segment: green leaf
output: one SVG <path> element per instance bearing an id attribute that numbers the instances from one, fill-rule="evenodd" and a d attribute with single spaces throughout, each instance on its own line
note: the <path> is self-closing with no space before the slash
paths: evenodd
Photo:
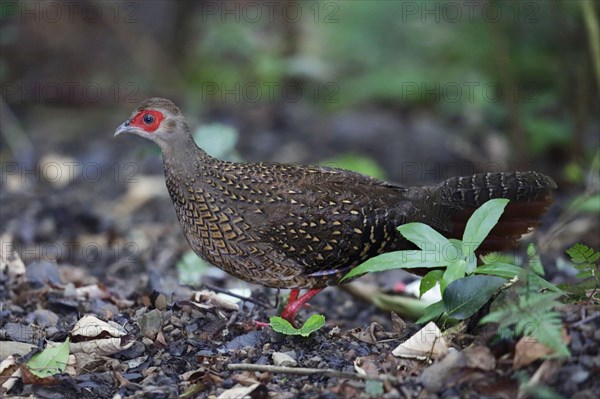
<path id="1" fill-rule="evenodd" d="M 446 313 L 451 317 L 461 320 L 469 317 L 477 311 L 491 298 L 495 291 L 505 283 L 506 279 L 494 276 L 473 275 L 457 280 L 448 285 L 442 295 Z"/>
<path id="2" fill-rule="evenodd" d="M 498 252 L 492 252 L 482 256 L 482 260 L 484 264 L 497 263 L 509 264 L 514 265 L 520 263 L 520 259 L 516 257 Z"/>
<path id="3" fill-rule="evenodd" d="M 600 193 L 592 195 L 583 195 L 574 199 L 569 206 L 569 208 L 577 212 L 583 212 L 587 213 L 600 214 Z"/>
<path id="4" fill-rule="evenodd" d="M 536 273 L 536 274 L 540 276 L 544 275 L 544 270 L 541 261 L 540 257 L 536 254 L 536 250 L 534 245 L 530 243 L 527 249 L 527 253 L 529 258 L 529 260 L 528 264 L 532 271 Z"/>
<path id="5" fill-rule="evenodd" d="M 529 336 L 537 340 L 555 351 L 551 357 L 560 357 L 569 356 L 569 351 L 562 338 L 562 324 L 561 315 L 553 309 L 562 305 L 556 300 L 562 295 L 556 293 L 531 291 L 529 285 L 526 292 L 519 292 L 518 304 L 513 301 L 509 302 L 482 318 L 480 324 L 497 323 L 499 331 L 503 332 L 505 337 L 516 336 Z M 517 286 L 512 286 L 509 290 L 522 289 Z"/>
<path id="6" fill-rule="evenodd" d="M 506 263 L 501 263 L 490 263 L 480 266 L 475 269 L 474 273 L 479 274 L 492 275 L 508 279 L 511 279 L 518 275 L 523 269 L 515 265 Z"/>
<path id="7" fill-rule="evenodd" d="M 477 267 L 477 257 L 475 253 L 470 253 L 466 258 L 465 274 L 470 275 L 474 273 Z"/>
<path id="8" fill-rule="evenodd" d="M 442 300 L 434 303 L 425 308 L 425 313 L 414 323 L 418 324 L 422 324 L 435 319 L 443 315 L 445 309 L 444 304 Z"/>
<path id="9" fill-rule="evenodd" d="M 425 310 L 429 304 L 428 304 L 421 300 L 411 297 L 399 295 L 391 295 L 379 293 L 374 295 L 371 299 L 372 303 L 379 309 L 387 311 L 392 311 L 398 314 L 401 314 L 406 317 L 412 319 L 416 319 L 420 317 L 424 314 Z"/>
<path id="10" fill-rule="evenodd" d="M 29 370 L 35 375 L 41 378 L 45 378 L 57 374 L 62 373 L 66 367 L 69 355 L 69 338 L 67 338 L 65 342 L 56 346 L 48 347 L 41 352 L 34 355 L 32 357 L 26 364 Z"/>
<path id="11" fill-rule="evenodd" d="M 454 247 L 449 240 L 428 225 L 422 223 L 415 222 L 398 226 L 397 230 L 408 240 L 416 245 L 425 252 L 440 254 L 445 254 L 450 251 L 445 258 L 456 259 L 458 256 L 454 252 Z"/>
<path id="12" fill-rule="evenodd" d="M 427 268 L 444 266 L 448 264 L 444 260 L 441 254 L 430 252 L 411 250 L 399 251 L 385 253 L 369 259 L 353 269 L 340 280 L 340 282 L 359 275 L 370 272 L 379 272 L 394 269 Z"/>
<path id="13" fill-rule="evenodd" d="M 437 283 L 442 277 L 445 271 L 442 270 L 432 270 L 425 275 L 420 282 L 419 293 L 420 298 L 425 293 L 434 287 Z"/>
<path id="14" fill-rule="evenodd" d="M 566 250 L 566 252 L 570 257 L 572 262 L 576 264 L 587 263 L 593 263 L 597 261 L 600 257 L 600 252 L 594 251 L 594 249 L 580 243 L 573 244 L 573 246 Z"/>
<path id="15" fill-rule="evenodd" d="M 466 264 L 466 260 L 461 259 L 448 265 L 446 269 L 440 282 L 440 286 L 442 295 L 448 285 L 453 282 L 457 280 L 461 279 L 465 276 Z"/>
<path id="16" fill-rule="evenodd" d="M 325 316 L 318 314 L 313 314 L 304 324 L 300 329 L 297 329 L 286 320 L 278 316 L 274 316 L 270 318 L 270 324 L 273 330 L 282 333 L 286 335 L 300 335 L 305 337 L 309 336 L 312 332 L 316 331 L 323 327 L 325 323 Z"/>
<path id="17" fill-rule="evenodd" d="M 478 248 L 498 221 L 509 201 L 508 199 L 499 198 L 490 200 L 485 203 L 476 210 L 467 222 L 463 236 L 463 253 L 466 254 L 473 252 Z"/>
<path id="18" fill-rule="evenodd" d="M 379 164 L 373 159 L 366 156 L 354 154 L 345 154 L 330 160 L 322 162 L 323 165 L 330 165 L 334 167 L 353 171 L 370 176 L 380 179 L 386 179 L 385 172 Z"/>
<path id="19" fill-rule="evenodd" d="M 448 263 L 449 263 L 465 258 L 466 254 L 463 253 L 462 248 L 462 241 L 457 239 L 449 239 L 450 244 L 454 247 L 454 250 L 444 252 L 445 257 L 448 259 Z M 474 255 L 473 257 L 476 262 L 476 258 Z"/>
<path id="20" fill-rule="evenodd" d="M 534 273 L 530 272 L 528 278 L 530 283 L 535 286 L 538 287 L 549 290 L 550 291 L 558 294 L 563 295 L 566 293 L 563 291 L 555 285 L 549 282 L 540 276 Z"/>

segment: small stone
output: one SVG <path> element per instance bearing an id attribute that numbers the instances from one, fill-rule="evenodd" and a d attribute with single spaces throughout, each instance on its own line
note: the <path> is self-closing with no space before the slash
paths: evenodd
<path id="1" fill-rule="evenodd" d="M 37 309 L 32 313 L 27 316 L 26 320 L 31 324 L 35 324 L 41 327 L 53 326 L 57 325 L 59 321 L 59 317 L 54 313 L 48 310 L 44 309 Z"/>
<path id="2" fill-rule="evenodd" d="M 26 269 L 26 278 L 33 288 L 40 288 L 47 285 L 61 286 L 63 284 L 57 264 L 46 261 L 42 261 L 40 262 L 32 262 Z"/>
<path id="3" fill-rule="evenodd" d="M 159 310 L 163 310 L 166 309 L 167 305 L 167 299 L 165 295 L 161 293 L 153 297 L 150 298 L 153 299 L 153 304 L 155 308 Z"/>
<path id="4" fill-rule="evenodd" d="M 161 311 L 155 309 L 141 316 L 138 321 L 141 331 L 140 331 L 143 336 L 153 340 L 155 339 L 162 326 L 162 318 Z"/>
<path id="5" fill-rule="evenodd" d="M 0 347 L 0 358 L 4 359 L 11 355 L 15 354 L 23 356 L 29 353 L 33 349 L 38 347 L 31 344 L 19 342 L 11 341 L 3 341 Z"/>
<path id="6" fill-rule="evenodd" d="M 287 353 L 277 352 L 272 353 L 272 358 L 274 365 L 278 366 L 282 366 L 293 367 L 297 366 L 297 361 Z"/>

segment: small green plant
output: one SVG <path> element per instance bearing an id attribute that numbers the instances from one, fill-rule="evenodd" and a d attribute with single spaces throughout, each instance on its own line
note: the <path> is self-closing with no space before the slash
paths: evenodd
<path id="1" fill-rule="evenodd" d="M 477 209 L 467 222 L 462 240 L 448 239 L 432 228 L 422 223 L 409 223 L 398 227 L 399 232 L 408 240 L 415 244 L 420 250 L 399 251 L 383 254 L 368 260 L 348 273 L 341 281 L 366 273 L 393 269 L 430 268 L 434 269 L 425 275 L 420 284 L 420 296 L 439 283 L 443 299 L 427 307 L 423 316 L 416 321 L 422 323 L 435 319 L 445 314 L 452 318 L 461 320 L 470 317 L 486 303 L 500 287 L 507 283 L 509 279 L 519 275 L 522 269 L 497 254 L 489 254 L 483 258 L 484 265 L 477 266 L 477 257 L 475 252 L 498 221 L 509 201 L 508 199 L 494 199 L 487 202 Z M 536 280 L 543 288 L 558 289 L 537 275 Z M 538 261 L 531 260 L 532 265 L 539 268 Z M 535 256 L 534 248 L 530 247 L 529 251 Z"/>
<path id="2" fill-rule="evenodd" d="M 314 314 L 308 318 L 301 328 L 294 327 L 291 323 L 279 316 L 275 316 L 270 318 L 270 325 L 273 330 L 281 333 L 287 335 L 300 335 L 305 337 L 309 336 L 312 332 L 316 331 L 323 327 L 325 323 L 325 316 L 318 314 Z"/>
<path id="3" fill-rule="evenodd" d="M 575 267 L 580 272 L 575 276 L 583 280 L 574 285 L 566 285 L 564 288 L 577 297 L 586 297 L 591 298 L 600 295 L 600 264 L 598 261 L 600 258 L 600 252 L 597 251 L 583 244 L 578 243 L 566 250 L 566 251 Z"/>
<path id="4" fill-rule="evenodd" d="M 65 342 L 56 346 L 48 347 L 41 352 L 34 355 L 32 357 L 26 364 L 27 367 L 31 373 L 41 378 L 46 378 L 56 374 L 62 373 L 65 370 L 69 356 L 70 347 L 69 346 L 69 338 L 67 338 Z"/>
<path id="5" fill-rule="evenodd" d="M 495 199 L 487 202 L 475 211 L 467 223 L 462 240 L 447 239 L 429 226 L 419 223 L 410 223 L 397 228 L 404 237 L 419 247 L 421 251 L 400 251 L 384 254 L 367 261 L 351 271 L 342 280 L 368 272 L 381 271 L 398 268 L 436 268 L 425 275 L 420 284 L 420 295 L 434 287 L 439 281 L 443 299 L 427 307 L 424 314 L 416 323 L 423 323 L 443 315 L 460 320 L 470 317 L 489 301 L 500 288 L 516 277 L 515 283 L 502 292 L 507 299 L 497 309 L 482 319 L 482 323 L 498 323 L 500 336 L 532 336 L 553 350 L 555 356 L 569 356 L 569 351 L 562 339 L 562 325 L 559 313 L 553 310 L 561 304 L 557 299 L 565 293 L 543 278 L 544 269 L 533 245 L 528 246 L 526 267 L 519 267 L 508 257 L 495 253 L 488 254 L 482 257 L 483 264 L 478 266 L 475 252 L 498 221 L 508 203 L 508 199 Z M 584 246 L 579 246 L 569 252 L 586 276 L 597 276 L 597 272 L 590 272 L 600 255 Z"/>
<path id="6" fill-rule="evenodd" d="M 543 268 L 539 258 L 531 245 L 528 251 L 529 261 L 527 266 L 521 269 L 517 282 L 505 290 L 494 303 L 491 312 L 481 319 L 480 323 L 498 323 L 498 336 L 509 338 L 527 336 L 538 341 L 554 351 L 554 357 L 570 356 L 570 353 L 562 338 L 562 327 L 561 314 L 554 309 L 563 305 L 557 300 L 565 293 L 542 278 Z"/>

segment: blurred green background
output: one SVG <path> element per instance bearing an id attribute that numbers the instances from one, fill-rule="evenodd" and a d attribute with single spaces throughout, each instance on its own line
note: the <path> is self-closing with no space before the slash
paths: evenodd
<path id="1" fill-rule="evenodd" d="M 598 1 L 470 1 L 466 2 L 440 1 L 228 1 L 70 2 L 2 1 L 0 76 L 2 83 L 2 159 L 35 163 L 47 150 L 112 163 L 123 154 L 152 146 L 130 138 L 115 144 L 110 133 L 147 96 L 169 97 L 178 103 L 193 126 L 217 122 L 238 131 L 237 149 L 242 159 L 331 164 L 355 169 L 409 184 L 423 184 L 477 171 L 540 169 L 554 177 L 563 189 L 580 189 L 598 151 L 599 133 L 598 107 L 599 77 Z M 136 159 L 157 156 L 151 149 Z M 160 168 L 150 161 L 149 170 L 158 173 Z"/>

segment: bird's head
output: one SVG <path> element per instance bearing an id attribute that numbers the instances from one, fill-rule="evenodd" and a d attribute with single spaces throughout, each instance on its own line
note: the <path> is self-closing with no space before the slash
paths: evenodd
<path id="1" fill-rule="evenodd" d="M 117 136 L 123 133 L 131 133 L 152 140 L 158 144 L 164 149 L 172 146 L 172 143 L 185 140 L 189 137 L 190 133 L 186 120 L 178 108 L 172 101 L 162 98 L 150 98 L 143 101 L 137 109 L 131 113 L 130 118 L 117 127 L 114 136 Z"/>

